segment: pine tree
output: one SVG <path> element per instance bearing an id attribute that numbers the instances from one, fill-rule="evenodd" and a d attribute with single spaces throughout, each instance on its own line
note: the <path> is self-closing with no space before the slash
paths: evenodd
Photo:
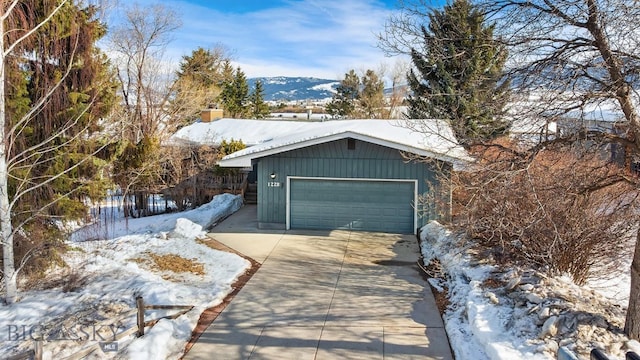
<path id="1" fill-rule="evenodd" d="M 353 69 L 345 74 L 345 78 L 341 81 L 339 86 L 336 89 L 336 94 L 334 94 L 332 101 L 327 104 L 326 111 L 332 116 L 346 118 L 353 117 L 356 109 L 356 103 L 359 98 L 360 80 L 359 76 L 355 72 Z"/>
<path id="2" fill-rule="evenodd" d="M 443 10 L 431 10 L 428 28 L 422 27 L 422 49 L 411 48 L 411 55 L 413 66 L 408 75 L 408 82 L 413 93 L 408 99 L 409 107 L 407 116 L 414 119 L 431 118 L 448 120 L 458 141 L 465 146 L 491 139 L 508 131 L 508 123 L 500 117 L 508 96 L 508 82 L 503 81 L 502 70 L 506 60 L 506 51 L 493 37 L 494 26 L 486 26 L 483 12 L 467 0 L 454 0 L 454 2 L 445 6 Z"/>
<path id="3" fill-rule="evenodd" d="M 373 70 L 367 70 L 365 74 L 362 78 L 362 90 L 359 97 L 360 110 L 363 116 L 370 119 L 381 118 L 382 116 L 382 111 L 385 105 L 384 94 L 384 83 Z"/>
<path id="4" fill-rule="evenodd" d="M 212 91 L 219 90 L 225 79 L 225 66 L 229 65 L 228 58 L 223 47 L 217 47 L 212 50 L 210 50 L 199 47 L 189 55 L 183 56 L 177 72 L 177 81 L 185 80 L 192 86 L 203 90 Z M 203 107 L 209 105 L 215 101 L 215 97 L 206 98 L 207 102 Z"/>
<path id="5" fill-rule="evenodd" d="M 257 80 L 254 89 L 249 98 L 250 114 L 251 118 L 258 119 L 262 119 L 270 114 L 270 110 L 268 104 L 264 100 L 264 91 L 262 83 L 260 80 Z"/>
<path id="6" fill-rule="evenodd" d="M 221 95 L 221 99 L 225 113 L 232 118 L 240 118 L 247 115 L 248 109 L 249 87 L 244 73 L 238 66 L 233 76 L 233 80 L 224 85 Z"/>
<path id="7" fill-rule="evenodd" d="M 83 6 L 80 1 L 50 2 L 32 0 L 0 5 L 0 11 L 3 21 L 0 33 L 2 40 L 0 108 L 1 147 L 0 154 L 0 240 L 3 244 L 2 263 L 7 303 L 14 301 L 17 293 L 16 280 L 18 270 L 27 264 L 34 264 L 41 271 L 55 258 L 60 233 L 50 218 L 65 219 L 78 218 L 87 214 L 83 200 L 103 198 L 107 182 L 102 176 L 102 171 L 110 158 L 108 145 L 111 140 L 100 135 L 101 127 L 114 102 L 114 75 L 109 69 L 109 62 L 94 44 L 106 33 L 105 26 L 95 19 L 96 8 Z M 18 269 L 16 263 L 23 263 Z"/>
<path id="8" fill-rule="evenodd" d="M 233 67 L 228 59 L 223 62 L 222 66 L 221 77 L 220 83 L 218 85 L 223 88 L 227 84 L 232 82 L 233 81 L 235 72 Z"/>
<path id="9" fill-rule="evenodd" d="M 97 158 L 96 149 L 105 145 L 105 140 L 92 135 L 101 130 L 100 121 L 110 110 L 115 101 L 115 80 L 106 56 L 99 51 L 94 44 L 107 33 L 104 25 L 94 18 L 97 9 L 92 7 L 82 8 L 74 2 L 68 2 L 47 24 L 34 34 L 32 41 L 25 42 L 20 51 L 31 55 L 13 59 L 7 67 L 8 78 L 18 81 L 8 85 L 19 93 L 9 93 L 9 124 L 14 125 L 25 115 L 25 111 L 35 104 L 60 81 L 61 83 L 51 94 L 48 100 L 14 139 L 11 153 L 15 163 L 25 163 L 37 153 L 39 161 L 29 167 L 17 166 L 10 168 L 13 187 L 19 192 L 28 183 L 32 184 L 57 176 L 56 181 L 48 181 L 36 190 L 23 195 L 16 204 L 25 218 L 34 216 L 34 209 L 47 208 L 42 214 L 76 218 L 85 216 L 84 197 L 99 198 L 105 193 L 106 179 L 100 175 L 105 159 Z M 51 9 L 51 5 L 33 0 L 30 5 L 34 22 L 40 22 Z M 58 144 L 65 144 L 56 150 L 42 151 L 49 141 Z M 75 172 L 63 172 L 69 168 L 80 164 Z M 67 72 L 66 77 L 60 78 Z"/>
<path id="10" fill-rule="evenodd" d="M 179 69 L 176 73 L 177 77 L 173 86 L 175 95 L 171 101 L 172 107 L 172 116 L 183 119 L 179 125 L 186 125 L 191 123 L 200 117 L 201 110 L 205 108 L 213 108 L 216 104 L 221 93 L 225 77 L 226 65 L 228 65 L 228 58 L 223 47 L 218 47 L 212 50 L 206 50 L 200 47 L 187 56 L 183 56 L 182 60 L 179 65 Z"/>
<path id="11" fill-rule="evenodd" d="M 218 62 L 221 60 L 217 57 L 209 50 L 200 47 L 192 51 L 191 55 L 186 55 L 182 57 L 177 74 L 178 78 L 184 77 L 188 77 L 205 86 L 211 86 L 217 84 L 220 80 L 218 74 Z"/>

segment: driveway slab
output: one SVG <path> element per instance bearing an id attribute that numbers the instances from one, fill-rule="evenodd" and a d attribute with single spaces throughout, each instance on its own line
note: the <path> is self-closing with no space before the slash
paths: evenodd
<path id="1" fill-rule="evenodd" d="M 283 231 L 277 232 L 243 231 L 244 224 L 235 217 L 238 213 L 217 226 L 210 236 L 245 254 L 252 253 L 257 255 L 263 265 L 186 354 L 184 359 L 428 359 L 453 359 L 446 334 L 430 288 L 417 270 L 418 246 L 415 236 L 345 231 Z M 251 219 L 251 209 L 244 207 L 238 217 Z"/>

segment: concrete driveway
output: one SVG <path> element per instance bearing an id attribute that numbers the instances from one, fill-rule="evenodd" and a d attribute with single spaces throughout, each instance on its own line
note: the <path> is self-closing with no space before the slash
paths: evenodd
<path id="1" fill-rule="evenodd" d="M 255 226 L 255 206 L 247 206 L 217 226 L 210 236 L 232 248 L 257 260 L 263 265 L 188 352 L 186 359 L 452 359 L 449 343 L 430 289 L 417 270 L 418 248 L 415 236 L 343 231 L 320 232 L 306 231 L 260 231 Z"/>

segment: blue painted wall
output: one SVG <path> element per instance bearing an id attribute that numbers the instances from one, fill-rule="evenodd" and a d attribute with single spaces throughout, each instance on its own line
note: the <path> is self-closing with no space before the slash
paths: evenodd
<path id="1" fill-rule="evenodd" d="M 418 196 L 429 194 L 431 187 L 436 185 L 441 200 L 437 206 L 431 201 L 427 204 L 418 204 L 418 226 L 422 226 L 431 220 L 450 216 L 449 191 L 441 186 L 438 179 L 449 174 L 450 166 L 441 162 L 431 161 L 427 162 L 407 161 L 398 150 L 371 143 L 355 140 L 355 150 L 348 149 L 348 138 L 286 152 L 258 159 L 257 181 L 258 185 L 258 221 L 262 227 L 284 228 L 286 221 L 286 176 L 297 176 L 347 178 L 418 179 Z M 268 187 L 271 173 L 278 175 L 274 181 L 280 183 L 281 187 Z"/>

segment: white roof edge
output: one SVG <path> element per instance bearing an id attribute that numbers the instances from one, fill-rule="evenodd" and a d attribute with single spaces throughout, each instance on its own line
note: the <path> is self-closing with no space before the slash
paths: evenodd
<path id="1" fill-rule="evenodd" d="M 371 136 L 362 134 L 350 130 L 343 132 L 296 142 L 245 154 L 235 157 L 231 154 L 218 161 L 218 165 L 222 167 L 252 167 L 251 163 L 253 159 L 269 156 L 284 152 L 346 138 L 352 138 L 403 151 L 418 155 L 430 157 L 442 161 L 449 162 L 454 164 L 464 162 L 467 160 L 444 154 L 440 154 L 430 151 Z"/>

